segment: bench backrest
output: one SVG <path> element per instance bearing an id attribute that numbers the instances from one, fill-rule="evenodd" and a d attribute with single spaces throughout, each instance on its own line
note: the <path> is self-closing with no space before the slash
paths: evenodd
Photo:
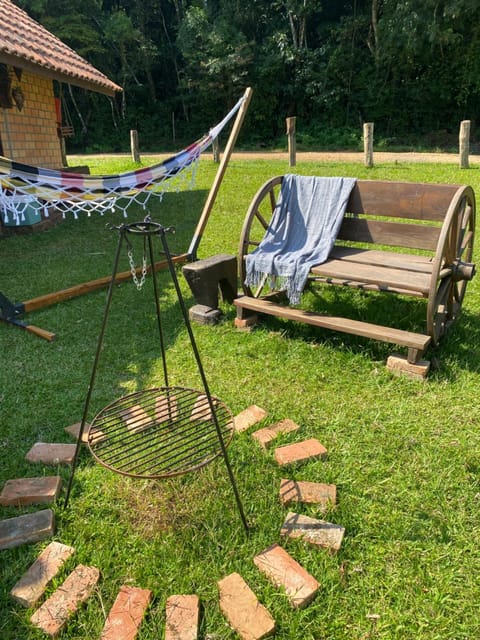
<path id="1" fill-rule="evenodd" d="M 450 204 L 459 187 L 458 185 L 357 180 L 348 203 L 345 216 L 338 236 L 339 240 L 376 244 L 434 251 L 437 245 L 441 227 Z"/>

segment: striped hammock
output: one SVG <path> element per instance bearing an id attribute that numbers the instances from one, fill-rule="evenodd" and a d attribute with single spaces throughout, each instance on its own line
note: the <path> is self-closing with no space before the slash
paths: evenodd
<path id="1" fill-rule="evenodd" d="M 145 209 L 151 196 L 161 197 L 168 191 L 179 191 L 186 182 L 191 187 L 194 182 L 195 174 L 200 156 L 218 136 L 224 127 L 240 108 L 245 99 L 244 95 L 225 117 L 205 135 L 173 156 L 155 165 L 115 175 L 87 175 L 37 167 L 16 162 L 0 156 L 0 208 L 5 224 L 10 222 L 10 214 L 17 225 L 23 222 L 27 211 L 34 209 L 42 213 L 47 218 L 50 205 L 64 214 L 71 211 L 76 218 L 80 212 L 85 212 L 89 215 L 93 212 L 103 213 L 109 210 L 120 209 L 126 217 L 128 208 L 134 203 L 141 204 Z"/>

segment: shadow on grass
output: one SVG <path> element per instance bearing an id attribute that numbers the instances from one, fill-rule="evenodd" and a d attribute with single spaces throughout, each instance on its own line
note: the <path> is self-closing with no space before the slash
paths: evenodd
<path id="1" fill-rule="evenodd" d="M 427 334 L 426 321 L 427 301 L 408 297 L 333 287 L 316 287 L 305 292 L 300 305 L 302 309 L 328 316 L 345 318 L 417 333 Z M 451 380 L 459 369 L 476 372 L 480 370 L 480 317 L 462 308 L 462 312 L 457 320 L 449 329 L 438 345 L 429 347 L 424 356 L 432 361 L 435 375 Z M 374 361 L 384 360 L 395 351 L 406 356 L 406 348 L 351 334 L 324 329 L 265 315 L 261 320 L 264 325 L 274 331 L 279 331 L 288 338 L 309 341 L 320 341 L 353 353 L 360 353 Z"/>

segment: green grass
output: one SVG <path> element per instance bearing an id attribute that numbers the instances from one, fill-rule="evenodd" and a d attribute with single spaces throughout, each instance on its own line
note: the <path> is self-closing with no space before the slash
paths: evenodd
<path id="1" fill-rule="evenodd" d="M 215 327 L 193 327 L 212 393 L 221 398 L 235 414 L 254 403 L 269 411 L 263 426 L 288 417 L 300 424 L 301 432 L 280 437 L 279 444 L 315 436 L 328 448 L 328 460 L 312 462 L 286 472 L 275 465 L 272 451 L 263 454 L 248 432 L 236 436 L 228 451 L 252 533 L 245 537 L 222 460 L 218 460 L 199 472 L 166 481 L 135 480 L 116 475 L 95 463 L 86 450 L 82 452 L 68 509 L 55 505 L 56 539 L 77 549 L 47 593 L 51 594 L 78 562 L 100 568 L 102 578 L 92 598 L 71 621 L 61 638 L 91 640 L 100 636 L 105 617 L 122 583 L 152 589 L 154 599 L 140 630 L 139 640 L 163 638 L 165 599 L 173 593 L 198 593 L 203 607 L 201 639 L 235 639 L 218 607 L 217 580 L 234 571 L 240 572 L 277 621 L 277 638 L 288 640 L 359 639 L 405 640 L 410 638 L 468 640 L 480 637 L 478 612 L 480 557 L 480 406 L 476 397 L 480 379 L 480 281 L 477 276 L 468 287 L 461 319 L 439 348 L 430 352 L 437 365 L 424 383 L 390 375 L 383 365 L 392 348 L 383 344 L 266 318 L 249 334 L 233 328 L 234 308 L 223 304 L 224 320 Z M 27 321 L 56 333 L 59 339 L 50 344 L 12 326 L 0 325 L 0 480 L 56 473 L 68 480 L 68 470 L 29 465 L 23 458 L 34 442 L 71 442 L 63 429 L 81 418 L 105 301 L 105 290 L 101 290 L 28 314 Z M 116 234 L 105 229 L 105 217 L 68 220 L 44 233 L 0 239 L 1 291 L 16 303 L 111 273 Z M 343 546 L 336 556 L 295 541 L 281 543 L 322 585 L 316 600 L 303 610 L 293 610 L 280 590 L 274 588 L 253 566 L 253 556 L 278 540 L 285 511 L 278 501 L 279 478 L 286 477 L 337 484 L 338 504 L 322 517 L 347 528 Z M 139 292 L 130 281 L 116 287 L 91 407 L 91 415 L 124 393 L 164 383 L 149 285 Z M 231 162 L 200 247 L 200 258 L 222 252 L 235 253 L 246 208 L 256 190 L 269 177 L 289 171 L 284 162 Z M 459 171 L 454 165 L 384 164 L 369 170 L 358 164 L 301 163 L 296 172 L 400 180 L 469 183 L 479 192 L 480 168 Z M 31 610 L 25 610 L 10 600 L 9 591 L 49 541 L 0 552 L 0 637 L 4 640 L 34 640 L 45 636 L 30 625 Z M 168 238 L 173 251 L 185 251 L 217 167 L 205 159 L 200 165 L 195 191 L 168 195 L 152 212 L 156 221 L 177 226 L 177 234 Z M 171 385 L 202 388 L 169 276 L 159 274 Z M 424 307 L 357 293 L 349 297 L 329 293 L 326 302 L 377 320 L 398 322 L 423 330 Z M 86 159 L 98 173 L 116 171 L 120 165 Z M 34 510 L 1 508 L 2 519 Z M 194 302 L 181 276 L 181 284 L 188 306 Z M 298 506 L 300 512 L 319 516 L 314 507 Z M 129 268 L 125 255 L 120 267 Z"/>

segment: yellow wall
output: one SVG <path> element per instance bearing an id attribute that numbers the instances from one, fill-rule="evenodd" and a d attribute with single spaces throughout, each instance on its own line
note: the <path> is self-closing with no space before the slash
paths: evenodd
<path id="1" fill-rule="evenodd" d="M 12 89 L 17 86 L 21 88 L 24 96 L 24 105 L 20 112 L 15 105 L 9 109 L 0 109 L 0 138 L 2 142 L 4 155 L 16 161 L 36 166 L 51 168 L 60 168 L 62 164 L 61 146 L 57 131 L 56 113 L 52 80 L 23 71 L 20 82 L 12 73 Z"/>

